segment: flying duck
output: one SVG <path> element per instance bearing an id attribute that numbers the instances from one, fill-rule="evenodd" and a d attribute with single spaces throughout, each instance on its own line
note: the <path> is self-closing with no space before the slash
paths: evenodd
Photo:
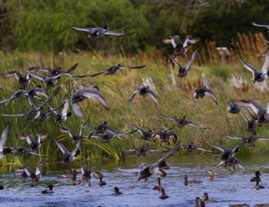
<path id="1" fill-rule="evenodd" d="M 68 112 L 69 104 L 69 100 L 70 102 L 68 95 L 65 95 L 64 103 L 63 104 L 63 108 L 62 112 L 60 112 L 56 109 L 54 108 L 49 105 L 48 105 L 51 110 L 56 114 L 56 122 L 61 123 L 67 120 L 69 116 L 70 117 L 72 114 L 72 112 Z"/>
<path id="2" fill-rule="evenodd" d="M 119 140 L 123 141 L 121 137 L 119 137 L 125 135 L 130 134 L 136 132 L 136 130 L 134 130 L 134 131 L 122 133 L 112 133 L 110 132 L 103 134 L 92 135 L 91 138 L 95 138 L 96 139 L 101 138 L 101 143 L 109 143 L 113 137 L 117 137 Z"/>
<path id="3" fill-rule="evenodd" d="M 203 86 L 205 87 L 197 88 L 194 90 L 193 99 L 196 104 L 196 99 L 202 98 L 201 99 L 206 95 L 210 96 L 214 101 L 217 105 L 217 100 L 215 95 L 211 89 L 206 87 L 207 86 Z"/>
<path id="4" fill-rule="evenodd" d="M 73 142 L 76 143 L 80 141 L 81 139 L 82 141 L 82 137 L 88 138 L 86 136 L 82 136 L 83 130 L 88 127 L 88 121 L 86 121 L 80 128 L 79 134 L 77 135 L 74 134 L 70 129 L 64 128 L 63 127 L 59 128 L 60 132 L 65 133 L 66 133 L 71 137 Z"/>
<path id="5" fill-rule="evenodd" d="M 226 136 L 227 138 L 232 139 L 239 139 L 243 140 L 243 144 L 244 142 L 248 148 L 251 147 L 255 147 L 255 144 L 256 140 L 262 140 L 269 141 L 269 139 L 267 138 L 261 137 L 256 135 L 256 132 L 252 133 L 251 135 L 247 136 L 242 136 L 236 137 Z"/>
<path id="6" fill-rule="evenodd" d="M 79 103 L 87 98 L 94 98 L 98 100 L 108 111 L 109 109 L 109 107 L 106 102 L 103 96 L 101 95 L 100 90 L 101 89 L 95 88 L 84 88 L 75 92 L 71 97 L 71 104 L 73 108 L 75 115 L 78 116 L 82 118 L 84 118 L 84 116 L 81 109 L 79 105 Z"/>
<path id="7" fill-rule="evenodd" d="M 121 151 L 125 152 L 132 152 L 137 151 L 137 155 L 136 155 L 137 157 L 142 156 L 146 157 L 144 156 L 146 156 L 146 152 L 162 152 L 164 151 L 160 151 L 153 149 L 147 148 L 143 145 L 142 147 L 132 149 L 124 150 Z"/>
<path id="8" fill-rule="evenodd" d="M 195 149 L 208 152 L 213 153 L 215 152 L 208 150 L 207 150 L 201 147 L 194 145 L 192 141 L 190 144 L 186 144 L 180 145 L 180 148 L 182 148 L 187 152 L 193 152 Z M 174 147 L 166 146 L 166 148 L 171 149 L 175 148 Z"/>
<path id="9" fill-rule="evenodd" d="M 196 49 L 192 55 L 191 59 L 190 60 L 187 64 L 185 68 L 180 65 L 173 57 L 169 55 L 169 56 L 173 63 L 177 66 L 179 70 L 178 69 L 178 74 L 177 76 L 181 78 L 184 77 L 186 77 L 190 71 L 191 69 L 191 67 L 190 67 L 192 63 L 195 59 L 198 53 L 199 49 L 200 48 Z"/>
<path id="10" fill-rule="evenodd" d="M 48 134 L 38 133 L 37 136 L 37 140 L 35 140 L 33 135 L 30 135 L 32 134 L 18 136 L 19 139 L 23 141 L 26 140 L 27 144 L 30 145 L 31 150 L 36 151 L 41 148 L 42 144 L 42 141 L 46 139 L 48 136 Z"/>
<path id="11" fill-rule="evenodd" d="M 75 149 L 71 152 L 68 151 L 63 144 L 58 142 L 55 138 L 53 138 L 58 147 L 61 151 L 63 153 L 64 159 L 63 157 L 63 162 L 64 164 L 68 164 L 74 160 L 80 152 L 78 148 L 79 148 L 81 144 L 81 140 L 77 142 Z"/>
<path id="12" fill-rule="evenodd" d="M 88 38 L 94 40 L 99 38 L 104 35 L 108 35 L 125 36 L 129 36 L 133 34 L 134 34 L 134 32 L 132 33 L 117 33 L 110 30 L 108 30 L 107 26 L 102 27 L 104 28 L 81 28 L 73 27 L 71 28 L 77 31 L 82 31 L 91 33 L 92 34 L 88 35 Z"/>
<path id="13" fill-rule="evenodd" d="M 187 120 L 185 115 L 184 114 L 183 118 L 173 118 L 159 117 L 162 119 L 174 121 L 176 122 L 178 128 L 182 128 L 186 125 L 192 126 L 195 127 L 202 129 L 207 129 L 209 128 L 205 128 L 195 124 L 192 122 Z"/>
<path id="14" fill-rule="evenodd" d="M 107 121 L 104 121 L 104 123 L 98 125 L 93 128 L 90 132 L 88 136 L 88 139 L 92 137 L 91 136 L 94 134 L 92 133 L 98 134 L 102 134 L 106 131 L 110 132 L 112 134 L 117 134 L 117 132 L 112 129 L 112 128 L 107 125 Z"/>
<path id="15" fill-rule="evenodd" d="M 170 144 L 170 139 L 172 139 L 173 143 L 176 143 L 177 141 L 177 136 L 173 130 L 171 130 L 175 127 L 174 126 L 169 129 L 164 130 L 160 130 L 156 132 L 154 132 L 153 139 L 154 137 L 154 142 L 157 140 L 155 139 L 159 139 L 160 143 L 160 147 L 162 144 L 162 143 L 167 142 L 169 146 Z"/>
<path id="16" fill-rule="evenodd" d="M 111 75 L 115 74 L 118 70 L 123 69 L 138 69 L 146 67 L 144 66 L 146 65 L 138 66 L 131 67 L 129 66 L 121 66 L 119 63 L 118 65 L 112 66 L 97 73 L 89 75 L 90 77 L 94 77 L 99 75 L 103 73 L 105 73 L 105 75 Z"/>
<path id="17" fill-rule="evenodd" d="M 142 139 L 146 141 L 148 141 L 153 137 L 154 133 L 153 134 L 152 130 L 146 131 L 138 127 L 128 123 L 131 127 L 137 130 L 141 135 L 141 139 Z"/>
<path id="18" fill-rule="evenodd" d="M 240 63 L 248 70 L 251 72 L 252 72 L 254 80 L 253 79 L 254 84 L 256 82 L 262 82 L 266 80 L 269 74 L 268 68 L 269 64 L 269 49 L 268 47 L 265 53 L 265 61 L 262 67 L 261 72 L 260 72 L 255 68 L 244 62 L 244 61 L 239 58 Z"/>
<path id="19" fill-rule="evenodd" d="M 134 97 L 138 92 L 140 94 L 138 95 L 145 97 L 145 95 L 149 95 L 158 105 L 158 102 L 155 95 L 152 91 L 149 86 L 143 86 L 141 87 L 140 87 L 134 91 L 132 95 L 129 97 L 128 101 L 132 101 Z"/>
<path id="20" fill-rule="evenodd" d="M 32 181 L 31 180 L 31 185 L 33 188 L 33 184 L 37 183 L 39 180 L 41 176 L 42 175 L 40 171 L 40 167 L 46 162 L 44 160 L 42 161 L 37 165 L 35 173 L 29 166 L 24 166 L 23 169 L 27 175 L 27 176 L 31 177 Z"/>
<path id="21" fill-rule="evenodd" d="M 239 113 L 242 118 L 247 122 L 247 131 L 251 132 L 255 132 L 256 130 L 257 125 L 258 127 L 258 120 L 254 119 L 250 120 L 241 113 Z"/>
<path id="22" fill-rule="evenodd" d="M 1 100 L 0 103 L 2 103 L 6 102 L 5 106 L 7 106 L 5 107 L 9 106 L 12 101 L 12 100 L 23 97 L 23 96 L 27 94 L 27 91 L 22 89 L 21 89 L 17 91 L 9 98 Z"/>

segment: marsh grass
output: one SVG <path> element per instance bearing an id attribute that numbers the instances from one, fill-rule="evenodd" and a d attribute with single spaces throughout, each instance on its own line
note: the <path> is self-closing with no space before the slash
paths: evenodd
<path id="1" fill-rule="evenodd" d="M 227 113 L 226 110 L 228 103 L 231 99 L 255 99 L 264 106 L 267 105 L 269 94 L 253 88 L 252 75 L 241 66 L 235 57 L 239 55 L 255 66 L 262 66 L 261 62 L 254 50 L 262 53 L 266 47 L 262 40 L 261 34 L 250 35 L 250 37 L 239 35 L 239 43 L 234 43 L 235 47 L 229 50 L 231 54 L 226 65 L 221 63 L 213 43 L 208 43 L 209 47 L 201 49 L 201 54 L 193 64 L 190 74 L 185 78 L 176 78 L 177 70 L 167 57 L 163 57 L 157 49 L 153 49 L 150 54 L 140 51 L 136 56 L 126 57 L 123 52 L 120 56 L 105 56 L 101 53 L 91 53 L 83 51 L 77 53 L 61 52 L 57 54 L 23 53 L 0 54 L 0 63 L 1 73 L 17 69 L 23 72 L 30 67 L 37 66 L 42 68 L 61 67 L 66 70 L 78 61 L 79 65 L 74 74 L 88 74 L 97 72 L 116 64 L 129 65 L 146 65 L 145 69 L 131 70 L 121 70 L 116 74 L 112 76 L 101 75 L 93 78 L 86 77 L 81 79 L 63 76 L 57 83 L 63 90 L 49 103 L 54 106 L 60 105 L 63 101 L 65 93 L 70 96 L 81 87 L 90 87 L 97 85 L 101 90 L 111 109 L 107 111 L 97 101 L 88 100 L 82 101 L 81 106 L 85 116 L 85 120 L 89 120 L 90 126 L 83 131 L 86 136 L 94 126 L 107 120 L 109 125 L 118 132 L 126 132 L 132 130 L 127 123 L 135 125 L 144 129 L 156 130 L 169 128 L 176 123 L 160 119 L 160 117 L 176 117 L 180 118 L 186 115 L 187 119 L 210 129 L 204 130 L 187 126 L 183 128 L 174 128 L 180 142 L 187 143 L 191 141 L 203 147 L 208 148 L 205 141 L 230 147 L 240 142 L 226 139 L 225 136 L 238 136 L 247 135 L 245 121 L 239 116 Z M 71 151 L 74 147 L 70 138 L 67 134 L 60 134 L 59 126 L 70 128 L 74 133 L 78 133 L 82 120 L 72 115 L 65 123 L 59 125 L 55 123 L 55 118 L 53 114 L 47 122 L 28 121 L 21 117 L 1 117 L 0 122 L 2 131 L 6 124 L 10 122 L 11 128 L 6 146 L 19 146 L 26 145 L 16 137 L 23 134 L 35 134 L 48 131 L 49 135 L 39 152 L 48 156 L 48 161 L 54 163 L 62 159 L 62 154 L 52 139 L 53 136 L 62 143 Z M 105 159 L 118 159 L 125 157 L 121 150 L 140 146 L 145 143 L 140 138 L 140 133 L 136 133 L 123 137 L 124 143 L 114 137 L 109 144 L 103 144 L 97 139 L 85 140 L 81 147 L 82 154 L 77 158 L 78 162 L 86 160 Z M 128 98 L 136 88 L 140 87 L 146 81 L 150 81 L 154 85 L 159 103 L 158 105 L 148 97 L 144 98 L 136 95 L 132 102 L 128 102 Z M 0 113 L 19 113 L 31 110 L 25 97 L 15 100 L 8 108 L 1 104 Z M 193 90 L 204 85 L 210 87 L 216 94 L 218 101 L 218 106 L 208 97 L 201 99 L 195 104 L 193 100 Z M 12 166 L 23 166 L 28 159 L 38 162 L 39 158 L 33 156 L 17 157 L 9 154 L 0 161 L 1 167 Z M 4 88 L 0 91 L 1 99 L 7 98 L 18 89 L 18 82 L 12 78 L 8 79 L 1 78 L 0 85 Z M 248 149 L 243 147 L 239 155 L 246 156 L 252 153 L 267 152 L 269 148 L 269 143 L 259 140 L 255 149 Z M 237 76 L 246 76 L 246 86 L 237 88 L 231 85 L 231 74 Z M 264 125 L 256 130 L 260 136 L 269 137 L 268 125 Z M 148 146 L 161 149 L 158 142 L 146 142 Z M 39 80 L 33 79 L 29 88 L 40 84 Z M 189 57 L 182 57 L 177 60 L 184 65 Z M 49 89 L 49 94 L 54 89 Z"/>

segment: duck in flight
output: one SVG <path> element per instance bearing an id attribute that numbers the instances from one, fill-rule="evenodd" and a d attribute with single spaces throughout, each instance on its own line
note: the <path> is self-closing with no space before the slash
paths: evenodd
<path id="1" fill-rule="evenodd" d="M 103 73 L 105 73 L 105 75 L 111 75 L 115 74 L 118 70 L 123 69 L 140 69 L 145 67 L 145 65 L 137 66 L 132 66 L 134 67 L 128 66 L 121 66 L 119 63 L 118 65 L 112 66 L 97 73 L 89 75 L 90 77 L 94 77 L 99 75 Z"/>
<path id="2" fill-rule="evenodd" d="M 269 66 L 269 49 L 268 47 L 265 53 L 265 61 L 262 67 L 261 72 L 257 70 L 257 69 L 250 65 L 245 62 L 239 58 L 240 63 L 248 70 L 253 74 L 253 79 L 254 77 L 253 81 L 254 83 L 257 82 L 262 82 L 266 80 L 269 74 L 268 68 Z"/>
<path id="3" fill-rule="evenodd" d="M 158 105 L 158 102 L 155 95 L 152 91 L 149 86 L 143 86 L 141 87 L 140 87 L 134 91 L 132 95 L 129 97 L 128 101 L 132 101 L 134 97 L 138 92 L 140 94 L 138 95 L 145 97 L 147 95 L 149 95 Z"/>
<path id="4" fill-rule="evenodd" d="M 181 78 L 186 77 L 189 73 L 191 69 L 191 67 L 190 67 L 192 63 L 195 59 L 199 51 L 199 48 L 194 51 L 190 60 L 187 64 L 185 68 L 180 65 L 173 57 L 169 55 L 169 56 L 172 61 L 178 68 L 178 72 L 177 76 Z"/>
<path id="5" fill-rule="evenodd" d="M 182 128 L 186 125 L 192 126 L 197 128 L 204 129 L 209 129 L 195 124 L 192 122 L 187 120 L 185 115 L 184 114 L 183 118 L 173 118 L 159 117 L 162 119 L 174 121 L 176 122 L 178 128 Z"/>
<path id="6" fill-rule="evenodd" d="M 117 33 L 110 30 L 109 31 L 107 26 L 102 27 L 104 28 L 83 28 L 73 27 L 71 28 L 77 31 L 81 31 L 90 33 L 92 34 L 88 35 L 88 38 L 94 40 L 99 38 L 104 35 L 108 35 L 125 36 L 129 36 L 133 34 L 134 34 L 134 32 L 132 33 Z"/>
<path id="7" fill-rule="evenodd" d="M 195 89 L 193 95 L 193 99 L 196 104 L 196 99 L 202 98 L 201 99 L 206 95 L 212 98 L 217 105 L 217 99 L 214 93 L 211 89 L 206 87 L 205 85 L 204 87 L 198 88 Z"/>

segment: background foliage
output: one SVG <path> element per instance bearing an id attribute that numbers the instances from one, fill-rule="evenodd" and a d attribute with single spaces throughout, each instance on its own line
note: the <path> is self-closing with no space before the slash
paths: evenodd
<path id="1" fill-rule="evenodd" d="M 33 0 L 0 0 L 0 41 L 2 48 L 9 49 L 16 49 L 26 51 L 32 50 L 45 52 L 46 51 L 58 51 L 70 49 L 75 50 L 76 48 L 103 51 L 115 53 L 121 48 L 129 52 L 136 52 L 138 49 L 145 50 L 152 47 L 163 48 L 163 44 L 161 40 L 165 37 L 175 34 L 179 34 L 183 37 L 188 34 L 199 37 L 203 40 L 211 41 L 215 41 L 217 46 L 231 46 L 231 40 L 237 38 L 236 33 L 247 33 L 257 31 L 267 32 L 263 29 L 258 29 L 252 26 L 251 22 L 256 22 L 260 24 L 268 24 L 269 15 L 268 10 L 269 6 L 269 2 L 265 0 L 254 0 L 250 1 L 242 0 L 168 0 L 149 0 L 145 1 L 139 0 L 96 0 L 92 1 L 86 0 L 43 0 L 39 1 Z M 88 41 L 86 33 L 73 31 L 71 26 L 82 27 L 101 27 L 107 24 L 111 30 L 119 32 L 136 32 L 132 37 L 112 37 L 102 38 L 96 41 Z M 106 45 L 110 45 L 109 49 Z"/>

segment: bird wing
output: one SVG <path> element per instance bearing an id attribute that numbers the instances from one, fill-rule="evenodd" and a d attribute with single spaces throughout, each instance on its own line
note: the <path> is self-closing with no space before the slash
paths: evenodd
<path id="1" fill-rule="evenodd" d="M 46 77 L 39 74 L 33 73 L 27 70 L 24 71 L 31 76 L 40 80 L 45 81 Z"/>
<path id="2" fill-rule="evenodd" d="M 132 101 L 132 100 L 134 97 L 140 90 L 139 89 L 141 88 L 137 89 L 136 89 L 133 94 L 129 97 L 128 101 Z"/>
<path id="3" fill-rule="evenodd" d="M 129 125 L 133 128 L 137 130 L 142 136 L 144 131 L 140 128 L 129 123 L 127 124 Z"/>
<path id="4" fill-rule="evenodd" d="M 190 66 L 195 59 L 198 53 L 200 48 L 199 48 L 194 51 L 190 60 L 187 64 L 186 66 L 186 70 L 189 71 L 190 70 Z"/>
<path id="5" fill-rule="evenodd" d="M 171 56 L 168 54 L 169 58 L 171 59 L 174 64 L 176 64 L 179 69 L 182 69 L 181 65 Z"/>
<path id="6" fill-rule="evenodd" d="M 262 73 L 267 75 L 268 71 L 269 63 L 269 48 L 267 48 L 265 54 L 265 61 L 262 67 L 261 71 Z"/>
<path id="7" fill-rule="evenodd" d="M 158 102 L 153 92 L 151 91 L 149 91 L 148 94 L 158 105 Z"/>
<path id="8" fill-rule="evenodd" d="M 34 174 L 34 173 L 30 167 L 26 166 L 24 166 L 23 168 L 24 172 L 28 175 L 26 176 L 30 176 Z"/>
<path id="9" fill-rule="evenodd" d="M 173 118 L 163 117 L 159 117 L 162 119 L 174 121 L 178 120 L 175 118 Z"/>
<path id="10" fill-rule="evenodd" d="M 225 148 L 222 147 L 217 145 L 212 145 L 214 144 L 208 143 L 206 140 L 206 143 L 210 146 L 219 150 L 223 152 L 225 151 Z"/>
<path id="11" fill-rule="evenodd" d="M 79 31 L 81 31 L 93 33 L 97 28 L 82 28 L 72 27 L 72 29 Z"/>
<path id="12" fill-rule="evenodd" d="M 22 114 L 1 114 L 1 116 L 10 117 L 16 117 L 21 116 L 25 116 L 25 113 L 20 113 Z"/>
<path id="13" fill-rule="evenodd" d="M 211 99 L 212 97 L 214 101 L 217 105 L 217 100 L 215 95 L 211 89 L 207 89 L 209 90 L 205 91 L 205 95 L 207 95 L 211 97 Z"/>
<path id="14" fill-rule="evenodd" d="M 90 98 L 94 98 L 98 100 L 108 111 L 109 109 L 109 107 L 104 98 L 98 91 L 98 93 L 94 92 L 87 90 L 89 91 L 85 91 L 83 94 L 84 97 Z"/>
<path id="15" fill-rule="evenodd" d="M 124 169 L 118 168 L 118 171 L 121 172 L 132 172 L 136 173 L 140 172 L 141 169 L 139 168 L 128 169 Z"/>
<path id="16" fill-rule="evenodd" d="M 136 32 L 128 33 L 120 33 L 114 32 L 110 30 L 105 30 L 104 33 L 104 35 L 110 35 L 125 36 L 129 36 L 135 33 Z"/>
<path id="17" fill-rule="evenodd" d="M 266 27 L 264 28 L 269 29 L 269 25 L 263 25 L 257 24 L 253 22 L 252 21 L 252 25 L 258 27 Z"/>
<path id="18" fill-rule="evenodd" d="M 41 141 L 46 139 L 48 137 L 48 133 L 44 134 L 42 133 L 38 133 L 37 136 L 38 143 L 41 143 Z"/>
<path id="19" fill-rule="evenodd" d="M 238 58 L 240 62 L 243 66 L 244 67 L 251 72 L 252 72 L 253 76 L 254 77 L 255 77 L 255 73 L 259 72 L 257 69 L 251 66 L 239 58 Z"/>
<path id="20" fill-rule="evenodd" d="M 158 166 L 159 164 L 160 163 L 164 161 L 174 154 L 177 150 L 178 152 L 178 150 L 181 146 L 179 142 L 174 148 L 175 149 L 173 149 L 167 154 L 156 162 L 155 164 Z"/>
<path id="21" fill-rule="evenodd" d="M 0 145 L 0 152 L 3 152 L 3 149 L 8 136 L 9 130 L 9 123 L 4 129 L 1 136 Z"/>
<path id="22" fill-rule="evenodd" d="M 120 66 L 119 70 L 120 69 L 138 69 L 146 67 L 144 66 L 146 65 L 142 65 L 140 66 L 132 66 L 134 67 L 128 66 Z"/>
<path id="23" fill-rule="evenodd" d="M 75 149 L 71 152 L 71 156 L 75 156 L 79 147 L 80 147 L 82 141 L 80 139 L 79 141 L 76 145 Z"/>
<path id="24" fill-rule="evenodd" d="M 259 140 L 269 141 L 269 138 L 266 138 L 258 136 L 255 138 Z"/>
<path id="25" fill-rule="evenodd" d="M 243 119 L 247 122 L 250 121 L 241 113 L 239 113 Z"/>
<path id="26" fill-rule="evenodd" d="M 195 127 L 202 129 L 209 129 L 195 124 L 192 122 L 188 121 L 187 125 Z"/>
<path id="27" fill-rule="evenodd" d="M 68 112 L 69 104 L 69 100 L 70 102 L 68 95 L 66 95 L 64 101 L 64 106 L 62 112 L 61 111 L 62 116 L 66 116 Z"/>
<path id="28" fill-rule="evenodd" d="M 61 151 L 63 154 L 70 153 L 65 147 L 62 143 L 60 143 L 54 138 L 53 138 L 58 147 Z"/>
<path id="29" fill-rule="evenodd" d="M 78 117 L 84 118 L 84 116 L 80 106 L 78 103 L 73 103 L 75 104 L 71 104 L 74 112 L 76 116 L 80 116 Z"/>
<path id="30" fill-rule="evenodd" d="M 244 137 L 240 136 L 241 137 L 236 137 L 226 136 L 227 138 L 232 139 L 244 139 Z"/>
<path id="31" fill-rule="evenodd" d="M 213 153 L 215 153 L 213 151 L 205 149 L 201 147 L 194 145 L 192 145 L 196 148 L 195 149 L 208 152 Z"/>
<path id="32" fill-rule="evenodd" d="M 83 129 L 87 128 L 89 123 L 88 119 L 81 127 L 79 132 L 79 136 L 81 136 L 83 131 Z"/>
<path id="33" fill-rule="evenodd" d="M 106 68 L 108 69 L 105 69 L 99 72 L 94 74 L 91 74 L 88 76 L 93 77 L 97 76 L 109 70 L 111 68 Z"/>
<path id="34" fill-rule="evenodd" d="M 69 129 L 63 128 L 59 128 L 59 129 L 62 133 L 66 133 L 72 138 L 75 136 L 73 132 Z"/>
<path id="35" fill-rule="evenodd" d="M 59 87 L 57 88 L 56 88 L 48 98 L 37 108 L 40 109 L 54 97 L 58 94 L 61 88 Z"/>

